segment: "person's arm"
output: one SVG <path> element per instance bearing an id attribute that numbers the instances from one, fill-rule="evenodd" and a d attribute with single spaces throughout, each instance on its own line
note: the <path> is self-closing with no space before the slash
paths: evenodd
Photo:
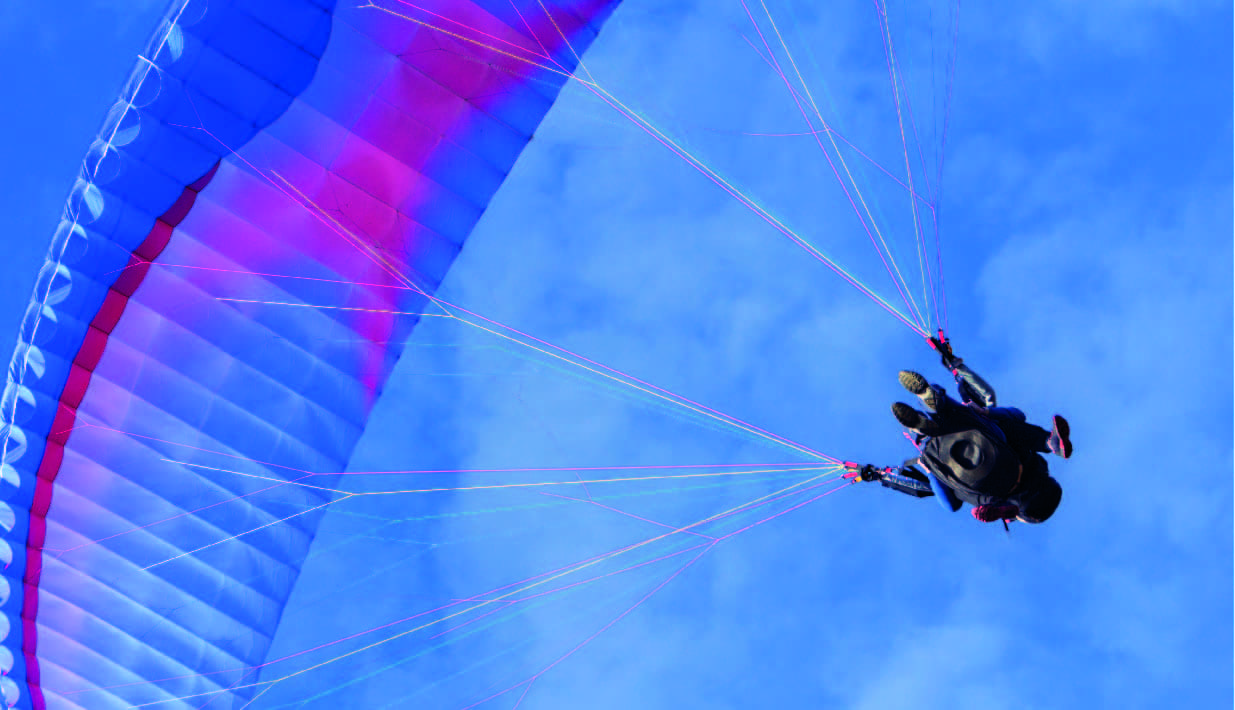
<path id="1" fill-rule="evenodd" d="M 955 512 L 961 508 L 962 502 L 955 494 L 936 477 L 915 467 L 920 460 L 916 457 L 906 461 L 898 468 L 879 469 L 870 464 L 864 466 L 846 461 L 845 466 L 850 472 L 845 475 L 857 481 L 879 481 L 884 487 L 919 498 L 935 496 L 942 507 L 949 512 Z"/>
<path id="2" fill-rule="evenodd" d="M 994 389 L 989 384 L 966 365 L 961 358 L 955 356 L 949 341 L 943 338 L 941 330 L 940 337 L 933 337 L 928 339 L 931 345 L 940 355 L 942 364 L 951 372 L 956 382 L 963 402 L 967 404 L 972 403 L 984 408 L 996 407 L 996 395 Z"/>
<path id="3" fill-rule="evenodd" d="M 861 482 L 879 481 L 883 487 L 920 498 L 935 495 L 927 478 L 911 466 L 917 459 L 913 459 L 900 467 L 877 468 L 872 464 L 861 465 L 847 461 L 845 465 L 849 472 L 845 476 Z"/>
<path id="4" fill-rule="evenodd" d="M 985 408 L 996 407 L 996 395 L 994 390 L 987 382 L 965 365 L 960 358 L 955 358 L 951 370 L 964 403 L 972 403 Z"/>
<path id="5" fill-rule="evenodd" d="M 893 469 L 885 473 L 880 479 L 881 486 L 920 498 L 935 495 L 927 478 L 910 465 L 906 465 L 897 469 Z"/>

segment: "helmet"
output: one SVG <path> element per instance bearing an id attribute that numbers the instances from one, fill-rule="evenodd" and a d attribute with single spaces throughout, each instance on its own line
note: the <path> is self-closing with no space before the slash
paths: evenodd
<path id="1" fill-rule="evenodd" d="M 1050 518 L 1058 507 L 1062 496 L 1062 490 L 1060 484 L 1052 477 L 1048 476 L 1036 491 L 1022 495 L 1022 510 L 1018 518 L 1026 523 L 1040 523 Z"/>

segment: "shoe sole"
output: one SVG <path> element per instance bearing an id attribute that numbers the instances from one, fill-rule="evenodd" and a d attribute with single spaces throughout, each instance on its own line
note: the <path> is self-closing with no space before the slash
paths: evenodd
<path id="1" fill-rule="evenodd" d="M 913 394 L 920 396 L 929 390 L 929 384 L 923 376 L 915 372 L 909 371 L 900 371 L 898 375 L 898 381 L 906 390 Z"/>
<path id="2" fill-rule="evenodd" d="M 898 375 L 898 381 L 905 389 L 919 397 L 928 410 L 935 411 L 937 402 L 934 391 L 924 376 L 912 371 L 901 371 Z"/>

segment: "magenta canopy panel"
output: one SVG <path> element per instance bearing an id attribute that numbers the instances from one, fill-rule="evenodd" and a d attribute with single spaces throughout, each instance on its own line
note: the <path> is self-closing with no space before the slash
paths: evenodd
<path id="1" fill-rule="evenodd" d="M 254 696 L 262 664 L 327 502 L 327 494 L 294 483 L 307 475 L 342 472 L 404 344 L 472 229 L 618 0 L 389 0 L 367 4 L 312 0 L 179 0 L 170 7 L 87 155 L 26 313 L 3 396 L 3 474 L 0 483 L 0 670 L 3 701 L 19 708 L 241 707 Z"/>

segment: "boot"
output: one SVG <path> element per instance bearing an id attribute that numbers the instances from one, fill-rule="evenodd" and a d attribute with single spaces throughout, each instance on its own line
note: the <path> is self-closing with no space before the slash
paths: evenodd
<path id="1" fill-rule="evenodd" d="M 1072 443 L 1070 440 L 1070 428 L 1068 422 L 1061 415 L 1055 415 L 1052 420 L 1053 428 L 1047 443 L 1050 452 L 1055 454 L 1065 459 L 1071 456 L 1073 449 Z"/>
<path id="2" fill-rule="evenodd" d="M 933 435 L 938 428 L 937 424 L 925 414 L 902 402 L 892 404 L 892 411 L 898 422 L 908 429 L 928 436 Z"/>
<path id="3" fill-rule="evenodd" d="M 930 411 L 936 411 L 937 399 L 934 389 L 923 375 L 910 371 L 900 371 L 898 375 L 899 382 L 905 389 L 919 397 L 925 407 Z"/>

